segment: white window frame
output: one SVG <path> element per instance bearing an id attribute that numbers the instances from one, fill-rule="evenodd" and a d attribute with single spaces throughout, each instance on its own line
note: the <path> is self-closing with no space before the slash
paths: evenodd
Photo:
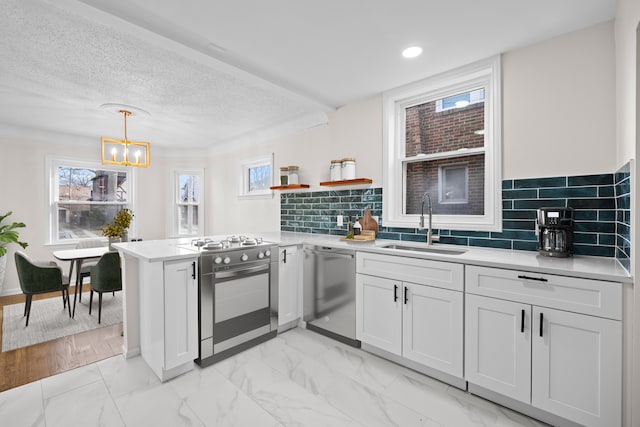
<path id="1" fill-rule="evenodd" d="M 47 211 L 48 233 L 48 245 L 75 245 L 83 239 L 58 239 L 58 212 L 59 194 L 58 171 L 58 167 L 70 167 L 127 172 L 127 183 L 126 187 L 127 195 L 127 203 L 122 203 L 128 208 L 136 212 L 136 191 L 137 171 L 133 168 L 129 168 L 113 165 L 104 165 L 99 161 L 48 155 L 45 160 L 46 170 L 47 188 L 49 188 L 49 194 Z M 137 230 L 135 216 L 128 231 L 128 235 L 137 235 Z M 64 201 L 65 204 L 85 204 L 88 202 L 82 202 Z M 110 202 L 102 202 L 102 204 L 114 204 Z M 93 202 L 98 204 L 101 202 Z"/>
<path id="2" fill-rule="evenodd" d="M 439 199 L 439 203 L 444 204 L 463 204 L 468 203 L 469 187 L 469 168 L 468 163 L 453 163 L 439 166 L 438 171 L 438 181 Z M 445 199 L 444 194 L 445 194 L 447 169 L 464 169 L 465 175 L 465 198 L 461 199 Z"/>
<path id="3" fill-rule="evenodd" d="M 404 209 L 406 197 L 406 164 L 413 162 L 418 162 L 446 157 L 455 158 L 449 154 L 444 156 L 440 153 L 405 157 L 405 108 L 443 98 L 451 95 L 484 87 L 485 91 L 485 147 L 459 150 L 458 157 L 484 153 L 485 159 L 484 215 L 433 215 L 434 228 L 443 229 L 483 231 L 502 231 L 502 217 L 501 183 L 502 175 L 501 153 L 502 145 L 501 108 L 501 61 L 499 55 L 427 79 L 391 90 L 383 94 L 383 183 L 385 190 L 383 194 L 383 222 L 386 226 L 416 228 L 419 222 L 419 214 L 405 214 Z"/>
<path id="4" fill-rule="evenodd" d="M 273 191 L 268 188 L 263 190 L 253 191 L 249 191 L 249 186 L 248 173 L 251 168 L 268 165 L 271 171 L 270 186 L 273 186 L 274 178 L 274 160 L 273 152 L 271 154 L 241 161 L 240 166 L 239 189 L 239 199 L 273 198 Z"/>
<path id="5" fill-rule="evenodd" d="M 205 184 L 204 169 L 172 169 L 172 193 L 171 224 L 170 228 L 172 237 L 191 237 L 199 235 L 205 235 L 205 202 L 204 204 Z M 199 232 L 184 233 L 180 233 L 178 208 L 183 205 L 194 206 L 198 206 L 198 214 Z M 188 175 L 197 176 L 199 181 L 198 194 L 198 203 L 184 203 L 180 201 L 180 182 L 179 177 L 182 175 Z M 189 215 L 189 222 L 193 216 Z"/>

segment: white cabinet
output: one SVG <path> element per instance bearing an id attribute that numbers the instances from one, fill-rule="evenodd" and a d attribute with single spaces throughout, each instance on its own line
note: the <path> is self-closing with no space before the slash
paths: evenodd
<path id="1" fill-rule="evenodd" d="M 538 307 L 534 307 L 533 314 L 532 373 L 532 405 L 539 408 L 587 426 L 617 426 L 621 424 L 621 322 L 592 316 L 587 316 L 564 311 Z"/>
<path id="2" fill-rule="evenodd" d="M 465 304 L 465 377 L 468 381 L 525 403 L 530 403 L 531 389 L 531 306 L 523 304 L 475 295 L 467 293 Z"/>
<path id="3" fill-rule="evenodd" d="M 287 329 L 287 327 L 293 327 L 300 316 L 299 309 L 301 274 L 300 269 L 299 250 L 298 246 L 293 245 L 279 248 L 279 273 L 278 308 L 278 322 L 279 330 Z"/>
<path id="4" fill-rule="evenodd" d="M 180 365 L 192 362 L 198 355 L 198 333 L 197 316 L 193 315 L 198 312 L 197 261 L 193 260 L 181 261 L 164 261 L 164 295 L 165 329 L 164 333 L 165 339 L 165 370 L 172 369 Z"/>
<path id="5" fill-rule="evenodd" d="M 466 266 L 466 288 L 465 378 L 471 386 L 476 385 L 541 410 L 586 426 L 619 426 L 621 422 L 621 383 L 622 327 L 620 319 L 622 307 L 621 284 L 491 268 Z M 565 311 L 558 307 L 569 307 Z"/>
<path id="6" fill-rule="evenodd" d="M 140 262 L 140 339 L 142 356 L 159 378 L 164 381 L 192 369 L 194 360 L 198 355 L 198 305 L 197 258 L 158 262 Z"/>
<path id="7" fill-rule="evenodd" d="M 357 258 L 356 303 L 356 337 L 364 344 L 372 346 L 415 363 L 459 378 L 463 375 L 463 266 L 459 264 L 358 252 Z"/>
<path id="8" fill-rule="evenodd" d="M 403 294 L 405 299 L 403 306 L 403 327 L 402 331 L 403 343 L 402 355 L 408 359 L 457 377 L 463 377 L 463 293 L 439 288 L 407 283 L 403 283 Z"/>
<path id="9" fill-rule="evenodd" d="M 401 355 L 402 347 L 402 302 L 399 296 L 402 283 L 394 280 L 361 274 L 357 274 L 356 281 L 356 338 L 360 341 L 397 355 Z"/>

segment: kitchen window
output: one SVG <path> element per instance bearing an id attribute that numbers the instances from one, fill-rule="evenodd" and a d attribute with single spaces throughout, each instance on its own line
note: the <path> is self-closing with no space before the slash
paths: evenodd
<path id="1" fill-rule="evenodd" d="M 204 171 L 200 169 L 198 170 L 176 170 L 173 172 L 174 184 L 173 235 L 178 236 L 195 236 L 204 234 L 204 229 L 201 220 L 204 216 L 203 195 Z"/>
<path id="2" fill-rule="evenodd" d="M 273 192 L 269 189 L 273 184 L 273 154 L 243 161 L 240 166 L 240 198 L 269 198 L 273 197 Z"/>
<path id="3" fill-rule="evenodd" d="M 87 239 L 105 238 L 99 229 L 105 224 L 112 221 L 117 212 L 123 208 L 133 209 L 133 173 L 130 169 L 114 166 L 106 167 L 98 162 L 51 157 L 47 159 L 48 178 L 50 191 L 49 216 L 49 239 L 52 244 L 72 243 Z M 129 232 L 134 232 L 135 222 Z"/>
<path id="4" fill-rule="evenodd" d="M 495 57 L 386 92 L 383 96 L 384 125 L 384 157 L 383 181 L 385 188 L 383 199 L 384 222 L 386 226 L 417 228 L 422 210 L 423 194 L 430 193 L 433 204 L 433 228 L 445 229 L 499 231 L 501 227 L 501 119 L 500 57 Z"/>

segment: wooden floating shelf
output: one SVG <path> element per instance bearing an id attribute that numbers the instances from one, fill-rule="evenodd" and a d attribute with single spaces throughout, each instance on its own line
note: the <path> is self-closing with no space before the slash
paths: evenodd
<path id="1" fill-rule="evenodd" d="M 270 187 L 270 190 L 287 190 L 298 189 L 307 188 L 311 187 L 307 184 L 292 184 L 288 185 L 274 186 Z"/>
<path id="2" fill-rule="evenodd" d="M 332 181 L 322 182 L 321 181 L 320 186 L 339 186 L 346 185 L 367 184 L 371 184 L 373 180 L 366 178 L 358 178 L 356 179 L 344 180 Z"/>

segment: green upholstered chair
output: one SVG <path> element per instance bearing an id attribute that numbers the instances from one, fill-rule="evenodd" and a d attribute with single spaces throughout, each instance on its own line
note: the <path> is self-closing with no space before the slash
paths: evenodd
<path id="1" fill-rule="evenodd" d="M 15 259 L 18 276 L 22 292 L 26 295 L 24 316 L 26 316 L 26 322 L 25 327 L 28 326 L 32 299 L 32 295 L 57 291 L 61 291 L 63 302 L 63 309 L 67 307 L 71 318 L 71 310 L 69 302 L 69 282 L 67 277 L 63 275 L 61 268 L 54 262 L 44 263 L 33 262 L 24 252 L 18 251 L 15 254 Z"/>
<path id="2" fill-rule="evenodd" d="M 76 273 L 79 277 L 78 283 L 79 289 L 77 292 L 79 293 L 79 302 L 82 298 L 82 291 L 84 279 L 87 277 L 90 277 L 90 271 L 92 267 L 96 265 L 97 260 L 93 259 L 81 261 L 78 264 L 79 267 Z M 77 249 L 88 248 L 100 247 L 107 246 L 108 242 L 98 239 L 86 239 L 80 241 L 76 246 Z"/>
<path id="3" fill-rule="evenodd" d="M 113 292 L 122 290 L 122 284 L 120 260 L 118 252 L 106 252 L 91 269 L 90 275 L 91 279 L 90 284 L 91 288 L 89 308 L 89 315 L 91 312 L 94 291 L 99 294 L 99 302 L 98 306 L 99 312 L 98 323 L 101 323 L 102 293 L 107 292 Z"/>

